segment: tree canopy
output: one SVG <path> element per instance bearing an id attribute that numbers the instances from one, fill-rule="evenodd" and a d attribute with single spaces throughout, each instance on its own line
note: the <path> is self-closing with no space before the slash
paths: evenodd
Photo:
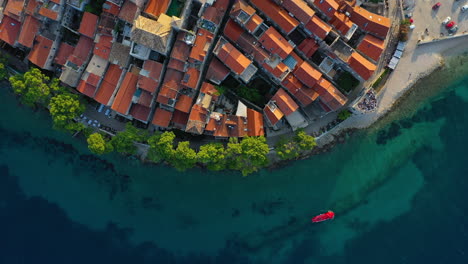
<path id="1" fill-rule="evenodd" d="M 283 138 L 277 142 L 275 146 L 275 150 L 277 154 L 281 159 L 286 160 L 294 159 L 299 157 L 301 153 L 305 151 L 312 150 L 316 145 L 315 138 L 311 136 L 306 134 L 304 130 L 301 129 L 296 131 L 296 135 L 290 140 Z"/>
<path id="2" fill-rule="evenodd" d="M 92 133 L 87 139 L 88 147 L 90 151 L 96 154 L 101 155 L 112 151 L 113 147 L 110 142 L 107 142 L 103 136 L 99 133 Z"/>
<path id="3" fill-rule="evenodd" d="M 150 147 L 148 154 L 148 159 L 154 162 L 159 162 L 163 160 L 168 160 L 172 158 L 174 154 L 174 140 L 176 136 L 173 132 L 165 132 L 161 134 L 156 134 L 152 136 L 148 139 L 148 143 Z"/>
<path id="4" fill-rule="evenodd" d="M 81 104 L 77 96 L 73 94 L 69 93 L 62 93 L 64 94 L 59 94 L 51 98 L 49 105 L 49 111 L 52 117 L 54 123 L 54 127 L 60 129 L 72 130 L 76 128 L 76 124 L 72 124 L 74 118 L 78 116 L 84 112 L 85 106 Z"/>
<path id="5" fill-rule="evenodd" d="M 226 155 L 227 159 L 228 167 L 235 170 L 239 170 L 245 176 L 249 174 L 257 171 L 268 164 L 268 160 L 267 155 L 269 152 L 269 148 L 266 142 L 265 137 L 246 137 L 239 143 L 237 139 L 231 138 L 226 151 Z"/>
<path id="6" fill-rule="evenodd" d="M 190 143 L 187 141 L 182 141 L 184 142 L 179 142 L 177 147 L 174 152 L 174 154 L 170 160 L 169 161 L 176 169 L 181 171 L 185 171 L 185 170 L 193 167 L 197 161 L 197 154 L 194 150 L 190 148 Z"/>
<path id="7" fill-rule="evenodd" d="M 219 143 L 208 143 L 210 144 L 203 145 L 201 146 L 199 151 L 197 155 L 198 155 L 198 161 L 206 165 L 208 169 L 218 171 L 226 168 L 226 151 L 223 145 Z"/>
<path id="8" fill-rule="evenodd" d="M 43 74 L 38 68 L 33 68 L 26 73 L 15 75 L 10 77 L 9 80 L 12 86 L 13 90 L 16 94 L 21 95 L 21 99 L 23 103 L 30 106 L 34 106 L 37 104 L 43 105 L 47 105 L 50 94 L 50 89 L 48 85 L 50 78 Z"/>
<path id="9" fill-rule="evenodd" d="M 137 149 L 134 142 L 142 142 L 146 140 L 147 136 L 147 132 L 134 127 L 131 123 L 127 123 L 124 131 L 119 132 L 112 138 L 111 143 L 117 152 L 128 154 L 136 154 Z"/>

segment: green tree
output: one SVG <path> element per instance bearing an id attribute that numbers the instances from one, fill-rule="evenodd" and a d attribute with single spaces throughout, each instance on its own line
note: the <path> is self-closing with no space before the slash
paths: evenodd
<path id="1" fill-rule="evenodd" d="M 5 80 L 6 78 L 7 80 L 8 74 L 5 64 L 1 59 L 0 61 L 0 80 Z"/>
<path id="2" fill-rule="evenodd" d="M 268 164 L 268 160 L 267 155 L 269 152 L 269 148 L 266 142 L 265 137 L 245 137 L 239 144 L 237 139 L 230 139 L 226 153 L 228 165 L 229 168 L 237 170 L 240 170 L 243 175 L 244 176 L 257 171 Z"/>
<path id="3" fill-rule="evenodd" d="M 112 151 L 113 150 L 113 146 L 107 141 L 105 139 L 100 133 L 92 133 L 87 139 L 88 147 L 90 151 L 96 154 L 101 155 Z"/>
<path id="4" fill-rule="evenodd" d="M 197 154 L 199 162 L 200 162 L 206 165 L 208 169 L 216 171 L 221 170 L 226 168 L 226 151 L 223 145 L 219 143 L 208 143 L 210 144 L 203 145 L 201 146 L 199 151 Z"/>
<path id="5" fill-rule="evenodd" d="M 294 140 L 290 141 L 289 141 L 284 137 L 277 142 L 275 146 L 275 150 L 278 156 L 283 160 L 287 160 L 294 159 L 300 156 L 300 152 L 299 152 L 297 144 Z"/>
<path id="6" fill-rule="evenodd" d="M 85 106 L 81 104 L 76 95 L 69 93 L 65 93 L 63 94 L 59 94 L 51 98 L 49 105 L 49 111 L 51 115 L 54 122 L 54 127 L 58 129 L 75 130 L 80 126 L 73 125 L 69 125 L 73 122 L 73 119 L 83 113 L 85 109 Z"/>
<path id="7" fill-rule="evenodd" d="M 190 148 L 190 144 L 189 141 L 182 141 L 184 142 L 179 142 L 177 147 L 172 156 L 172 157 L 169 161 L 176 169 L 181 171 L 185 171 L 185 170 L 193 167 L 197 161 L 197 154 L 194 150 Z"/>
<path id="8" fill-rule="evenodd" d="M 49 77 L 45 76 L 38 68 L 33 68 L 27 72 L 23 74 L 13 76 L 9 79 L 15 93 L 21 95 L 21 99 L 23 103 L 30 106 L 34 106 L 35 104 L 46 105 L 48 101 L 50 94 L 50 89 L 48 85 Z"/>
<path id="9" fill-rule="evenodd" d="M 337 118 L 341 121 L 343 121 L 350 117 L 353 114 L 348 110 L 344 110 L 339 113 Z"/>
<path id="10" fill-rule="evenodd" d="M 111 143 L 117 152 L 127 154 L 136 154 L 137 148 L 135 145 L 135 142 L 143 142 L 147 136 L 147 132 L 134 127 L 129 121 L 126 125 L 125 130 L 119 132 L 112 138 Z"/>
<path id="11" fill-rule="evenodd" d="M 161 134 L 156 134 L 152 136 L 148 139 L 148 143 L 150 147 L 147 158 L 154 162 L 159 162 L 163 160 L 170 160 L 173 156 L 175 151 L 174 148 L 174 140 L 176 136 L 173 132 L 167 132 L 167 131 Z"/>
<path id="12" fill-rule="evenodd" d="M 314 137 L 306 134 L 304 130 L 301 129 L 296 131 L 296 135 L 294 138 L 294 140 L 297 144 L 299 148 L 299 150 L 304 151 L 311 150 L 316 146 L 316 142 Z"/>

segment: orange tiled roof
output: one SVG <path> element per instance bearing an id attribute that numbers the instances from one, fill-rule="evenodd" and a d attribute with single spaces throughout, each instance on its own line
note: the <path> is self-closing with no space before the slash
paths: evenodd
<path id="1" fill-rule="evenodd" d="M 367 80 L 371 77 L 374 72 L 376 68 L 376 65 L 372 63 L 356 52 L 353 52 L 348 61 L 349 66 L 365 80 Z"/>
<path id="2" fill-rule="evenodd" d="M 111 14 L 115 16 L 119 15 L 120 7 L 113 3 L 109 1 L 106 1 L 103 5 L 103 12 L 106 12 Z"/>
<path id="3" fill-rule="evenodd" d="M 102 35 L 98 35 L 99 40 L 95 45 L 93 53 L 106 60 L 108 60 L 110 55 L 110 50 L 111 52 L 113 38 L 112 36 Z"/>
<path id="4" fill-rule="evenodd" d="M 4 14 L 5 14 L 14 18 L 20 20 L 21 15 L 23 11 L 23 8 L 25 4 L 25 1 L 23 0 L 9 0 L 4 10 Z"/>
<path id="5" fill-rule="evenodd" d="M 331 18 L 338 9 L 339 7 L 338 3 L 334 0 L 314 0 L 314 5 L 324 13 L 327 17 Z"/>
<path id="6" fill-rule="evenodd" d="M 197 32 L 195 41 L 190 53 L 189 57 L 195 60 L 202 62 L 204 59 L 207 53 L 209 46 L 211 43 L 214 37 L 214 35 L 210 32 L 204 29 L 200 28 L 199 28 Z"/>
<path id="7" fill-rule="evenodd" d="M 262 64 L 263 68 L 270 72 L 272 75 L 279 79 L 283 79 L 283 78 L 288 71 L 289 69 L 283 62 L 279 62 L 275 68 L 273 68 L 266 63 Z"/>
<path id="8" fill-rule="evenodd" d="M 328 34 L 331 31 L 332 27 L 316 16 L 313 16 L 311 20 L 307 23 L 305 27 L 311 32 L 323 40 Z"/>
<path id="9" fill-rule="evenodd" d="M 164 109 L 157 107 L 154 115 L 152 120 L 152 124 L 158 126 L 166 128 L 169 127 L 169 126 L 172 116 L 173 113 Z"/>
<path id="10" fill-rule="evenodd" d="M 210 21 L 216 24 L 219 24 L 224 14 L 224 12 L 220 12 L 218 9 L 213 6 L 208 6 L 205 10 L 201 16 L 201 18 L 206 19 L 204 20 Z"/>
<path id="11" fill-rule="evenodd" d="M 299 24 L 297 20 L 289 15 L 287 11 L 283 9 L 271 0 L 251 0 L 252 4 L 254 5 L 273 21 L 283 30 L 288 34 L 292 32 Z"/>
<path id="12" fill-rule="evenodd" d="M 77 88 L 76 89 L 81 93 L 89 97 L 93 97 L 96 90 L 96 87 L 88 83 L 84 80 L 80 80 L 80 82 Z"/>
<path id="13" fill-rule="evenodd" d="M 345 104 L 347 100 L 347 98 L 337 89 L 327 80 L 323 78 L 321 78 L 317 83 L 314 88 L 320 95 L 321 100 L 326 103 L 329 110 L 337 110 L 337 109 Z"/>
<path id="14" fill-rule="evenodd" d="M 149 0 L 144 11 L 146 13 L 150 15 L 155 17 L 159 17 L 159 16 L 167 11 L 169 4 L 172 1 L 168 0 Z"/>
<path id="15" fill-rule="evenodd" d="M 93 38 L 95 33 L 98 21 L 98 16 L 88 12 L 84 12 L 80 25 L 79 29 L 79 33 L 83 35 L 88 37 Z"/>
<path id="16" fill-rule="evenodd" d="M 4 15 L 0 25 L 0 39 L 12 46 L 14 46 L 15 43 L 19 35 L 21 28 L 21 23 L 10 17 L 6 15 Z"/>
<path id="17" fill-rule="evenodd" d="M 36 38 L 37 43 L 33 46 L 33 48 L 29 54 L 28 59 L 34 64 L 43 69 L 46 65 L 47 60 L 49 56 L 49 54 L 53 44 L 53 40 L 51 40 L 43 36 L 39 35 Z"/>
<path id="18" fill-rule="evenodd" d="M 270 53 L 272 54 L 276 54 L 283 59 L 284 59 L 292 52 L 294 48 L 293 47 L 275 28 L 271 27 L 270 27 L 263 33 L 259 39 L 259 41 L 264 48 Z"/>
<path id="19" fill-rule="evenodd" d="M 35 17 L 27 15 L 25 19 L 20 33 L 18 39 L 18 43 L 19 43 L 24 46 L 30 48 L 33 46 L 33 42 L 41 24 L 39 20 L 38 21 Z"/>
<path id="20" fill-rule="evenodd" d="M 237 75 L 241 74 L 246 70 L 248 66 L 252 64 L 252 61 L 250 60 L 231 44 L 227 41 L 221 38 L 215 50 L 216 50 L 217 54 L 216 55 L 222 63 L 223 62 L 233 72 Z"/>
<path id="21" fill-rule="evenodd" d="M 199 80 L 200 72 L 197 68 L 193 67 L 189 67 L 185 73 L 183 80 L 182 79 L 182 84 L 187 87 L 193 89 L 195 89 Z"/>
<path id="22" fill-rule="evenodd" d="M 182 129 L 184 129 L 188 121 L 189 115 L 190 114 L 182 112 L 180 111 L 176 110 L 173 112 L 172 121 L 173 122 L 175 127 Z"/>
<path id="23" fill-rule="evenodd" d="M 367 34 L 358 46 L 357 49 L 375 61 L 378 61 L 382 52 L 385 49 L 384 40 L 379 39 L 371 35 Z"/>
<path id="24" fill-rule="evenodd" d="M 82 35 L 79 40 L 77 45 L 74 49 L 72 55 L 68 57 L 68 60 L 72 62 L 78 66 L 81 66 L 87 59 L 89 55 L 93 48 L 94 43 L 92 39 Z"/>
<path id="25" fill-rule="evenodd" d="M 39 14 L 43 16 L 53 20 L 57 20 L 58 18 L 59 13 L 53 10 L 48 8 L 50 5 L 50 4 L 46 6 L 42 4 L 39 10 Z M 53 5 L 55 5 L 54 3 Z"/>
<path id="26" fill-rule="evenodd" d="M 141 90 L 141 93 L 138 99 L 137 104 L 139 104 L 147 107 L 151 107 L 152 102 L 153 100 L 153 96 L 150 92 L 143 90 Z"/>
<path id="27" fill-rule="evenodd" d="M 321 77 L 322 75 L 319 71 L 312 67 L 309 63 L 304 61 L 304 62 L 295 69 L 293 73 L 300 81 L 304 83 L 307 87 L 312 88 L 315 84 Z"/>
<path id="28" fill-rule="evenodd" d="M 243 137 L 247 135 L 246 127 L 245 122 L 245 117 L 238 116 L 232 115 L 224 115 L 217 113 L 212 113 L 211 118 L 207 126 L 206 130 L 213 132 L 214 137 L 221 137 L 225 138 L 230 137 Z"/>
<path id="29" fill-rule="evenodd" d="M 218 58 L 214 57 L 213 58 L 211 62 L 206 75 L 206 79 L 210 80 L 213 82 L 218 84 L 225 80 L 228 75 L 229 75 L 230 71 Z"/>
<path id="30" fill-rule="evenodd" d="M 143 69 L 149 72 L 149 77 L 157 81 L 159 81 L 161 77 L 162 72 L 163 64 L 152 60 L 146 60 L 143 65 Z"/>
<path id="31" fill-rule="evenodd" d="M 208 110 L 200 105 L 198 104 L 194 104 L 191 110 L 185 132 L 188 132 L 196 134 L 202 134 L 204 131 L 205 126 L 207 122 L 208 112 Z"/>
<path id="32" fill-rule="evenodd" d="M 313 39 L 312 38 L 308 38 L 304 40 L 303 40 L 298 47 L 299 50 L 301 51 L 309 58 L 318 50 L 319 46 L 317 42 Z"/>
<path id="33" fill-rule="evenodd" d="M 300 103 L 304 106 L 306 106 L 310 104 L 316 100 L 319 96 L 319 94 L 314 90 L 310 88 L 302 88 L 304 89 L 299 89 L 295 95 L 294 93 L 294 95 Z"/>
<path id="34" fill-rule="evenodd" d="M 388 32 L 391 25 L 390 19 L 373 13 L 368 11 L 363 8 L 359 7 L 354 7 L 350 17 L 351 21 L 352 21 L 362 29 L 362 30 L 370 32 L 381 38 L 385 38 Z"/>
<path id="35" fill-rule="evenodd" d="M 173 58 L 184 62 L 187 61 L 190 54 L 191 48 L 189 45 L 184 42 L 180 40 L 176 40 L 178 41 L 175 41 L 173 48 L 171 52 L 171 58 Z"/>
<path id="36" fill-rule="evenodd" d="M 139 77 L 131 72 L 127 72 L 113 103 L 111 107 L 114 110 L 124 115 L 127 115 L 131 104 L 132 102 L 132 98 L 136 90 L 136 86 L 138 78 Z"/>
<path id="37" fill-rule="evenodd" d="M 33 15 L 36 9 L 39 5 L 42 5 L 36 0 L 29 0 L 27 5 L 25 9 L 25 12 L 28 14 Z"/>
<path id="38" fill-rule="evenodd" d="M 280 110 L 287 116 L 288 116 L 296 111 L 299 107 L 294 101 L 284 90 L 285 89 L 280 88 L 277 92 L 272 98 L 271 101 L 275 101 Z"/>
<path id="39" fill-rule="evenodd" d="M 190 113 L 190 110 L 192 106 L 193 100 L 193 98 L 189 96 L 182 94 L 180 94 L 177 99 L 177 101 L 175 105 L 175 109 L 185 113 Z"/>
<path id="40" fill-rule="evenodd" d="M 344 14 L 337 11 L 334 15 L 332 19 L 330 20 L 330 24 L 334 26 L 341 34 L 346 35 L 347 33 L 351 28 L 354 23 L 351 21 L 349 17 L 348 17 Z"/>
<path id="41" fill-rule="evenodd" d="M 255 9 L 242 0 L 239 0 L 235 2 L 231 10 L 230 15 L 231 17 L 238 18 L 238 17 L 241 12 L 241 11 L 246 14 L 247 14 L 248 17 L 250 17 L 256 13 Z M 244 23 L 247 21 L 240 21 Z"/>
<path id="42" fill-rule="evenodd" d="M 282 4 L 284 8 L 288 10 L 291 13 L 300 21 L 305 24 L 310 20 L 315 13 L 307 4 L 304 0 L 284 0 Z"/>
<path id="43" fill-rule="evenodd" d="M 244 31 L 241 26 L 236 23 L 231 19 L 229 19 L 224 29 L 224 36 L 231 40 L 232 42 L 236 43 L 237 41 L 241 36 Z"/>
<path id="44" fill-rule="evenodd" d="M 151 78 L 145 76 L 139 75 L 138 80 L 138 86 L 139 88 L 149 92 L 153 94 L 156 90 L 158 85 L 158 82 L 157 82 Z"/>
<path id="45" fill-rule="evenodd" d="M 130 109 L 129 114 L 134 118 L 141 121 L 146 122 L 147 122 L 151 111 L 151 108 L 144 106 L 140 104 L 133 104 Z"/>
<path id="46" fill-rule="evenodd" d="M 89 73 L 88 77 L 86 81 L 88 83 L 96 87 L 97 87 L 99 82 L 101 78 L 101 76 L 99 76 L 93 73 Z"/>
<path id="47" fill-rule="evenodd" d="M 55 63 L 60 65 L 64 65 L 66 62 L 69 56 L 73 53 L 74 49 L 74 47 L 64 42 L 62 42 L 59 47 L 59 49 L 54 60 Z"/>
<path id="48" fill-rule="evenodd" d="M 168 104 L 170 99 L 174 100 L 176 99 L 180 85 L 181 82 L 183 77 L 183 73 L 172 69 L 167 69 L 164 79 L 164 81 L 158 94 L 157 101 L 157 102 L 165 104 Z"/>
<path id="49" fill-rule="evenodd" d="M 122 70 L 118 65 L 114 64 L 110 64 L 106 72 L 103 80 L 94 98 L 97 101 L 102 104 L 107 105 L 118 83 L 120 77 L 122 73 Z"/>
<path id="50" fill-rule="evenodd" d="M 133 24 L 133 22 L 135 18 L 136 13 L 138 9 L 137 5 L 131 1 L 130 0 L 126 0 L 121 9 L 120 10 L 118 17 L 123 20 L 129 23 Z"/>
<path id="51" fill-rule="evenodd" d="M 255 14 L 254 14 L 245 25 L 246 29 L 251 33 L 255 31 L 264 21 L 259 15 Z"/>
<path id="52" fill-rule="evenodd" d="M 271 125 L 275 126 L 284 116 L 284 114 L 278 107 L 267 104 L 264 109 L 264 113 L 267 119 L 270 121 Z"/>
<path id="53" fill-rule="evenodd" d="M 247 132 L 248 136 L 262 136 L 265 134 L 264 129 L 263 115 L 259 112 L 249 108 L 247 108 L 247 126 L 248 130 Z"/>

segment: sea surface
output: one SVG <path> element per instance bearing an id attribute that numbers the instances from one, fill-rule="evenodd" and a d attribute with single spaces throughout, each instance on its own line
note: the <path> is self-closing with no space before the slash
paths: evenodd
<path id="1" fill-rule="evenodd" d="M 419 82 L 394 111 L 371 128 L 357 132 L 330 152 L 292 163 L 279 169 L 267 170 L 245 177 L 233 172 L 211 172 L 194 169 L 181 173 L 169 167 L 143 164 L 138 160 L 113 154 L 97 158 L 88 151 L 84 140 L 51 129 L 51 121 L 46 113 L 21 106 L 6 87 L 1 87 L 0 110 L 0 264 L 129 263 L 351 263 L 468 263 L 468 56 L 448 60 L 444 69 Z M 312 225 L 310 218 L 329 209 L 336 211 L 336 220 Z"/>

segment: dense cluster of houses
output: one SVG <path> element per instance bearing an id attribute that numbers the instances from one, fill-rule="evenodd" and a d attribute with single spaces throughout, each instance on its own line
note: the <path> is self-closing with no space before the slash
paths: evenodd
<path id="1" fill-rule="evenodd" d="M 227 0 L 107 0 L 103 4 L 100 16 L 84 11 L 90 0 L 0 0 L 3 9 L 0 27 L 0 40 L 12 47 L 23 51 L 29 62 L 44 70 L 54 71 L 63 83 L 104 105 L 110 106 L 115 113 L 130 120 L 135 120 L 162 129 L 177 128 L 196 135 L 209 135 L 221 138 L 265 135 L 265 130 L 294 129 L 308 126 L 307 107 L 317 105 L 324 113 L 338 110 L 346 104 L 348 99 L 337 87 L 336 79 L 340 72 L 347 71 L 361 81 L 369 80 L 376 69 L 391 24 L 388 18 L 372 13 L 358 6 L 354 0 L 235 0 L 233 5 Z M 233 103 L 218 92 L 215 85 L 221 85 L 229 75 L 247 87 L 255 78 L 263 78 L 272 86 L 271 98 L 265 106 L 256 107 L 240 101 Z M 181 7 L 178 15 L 168 11 L 176 5 Z"/>

